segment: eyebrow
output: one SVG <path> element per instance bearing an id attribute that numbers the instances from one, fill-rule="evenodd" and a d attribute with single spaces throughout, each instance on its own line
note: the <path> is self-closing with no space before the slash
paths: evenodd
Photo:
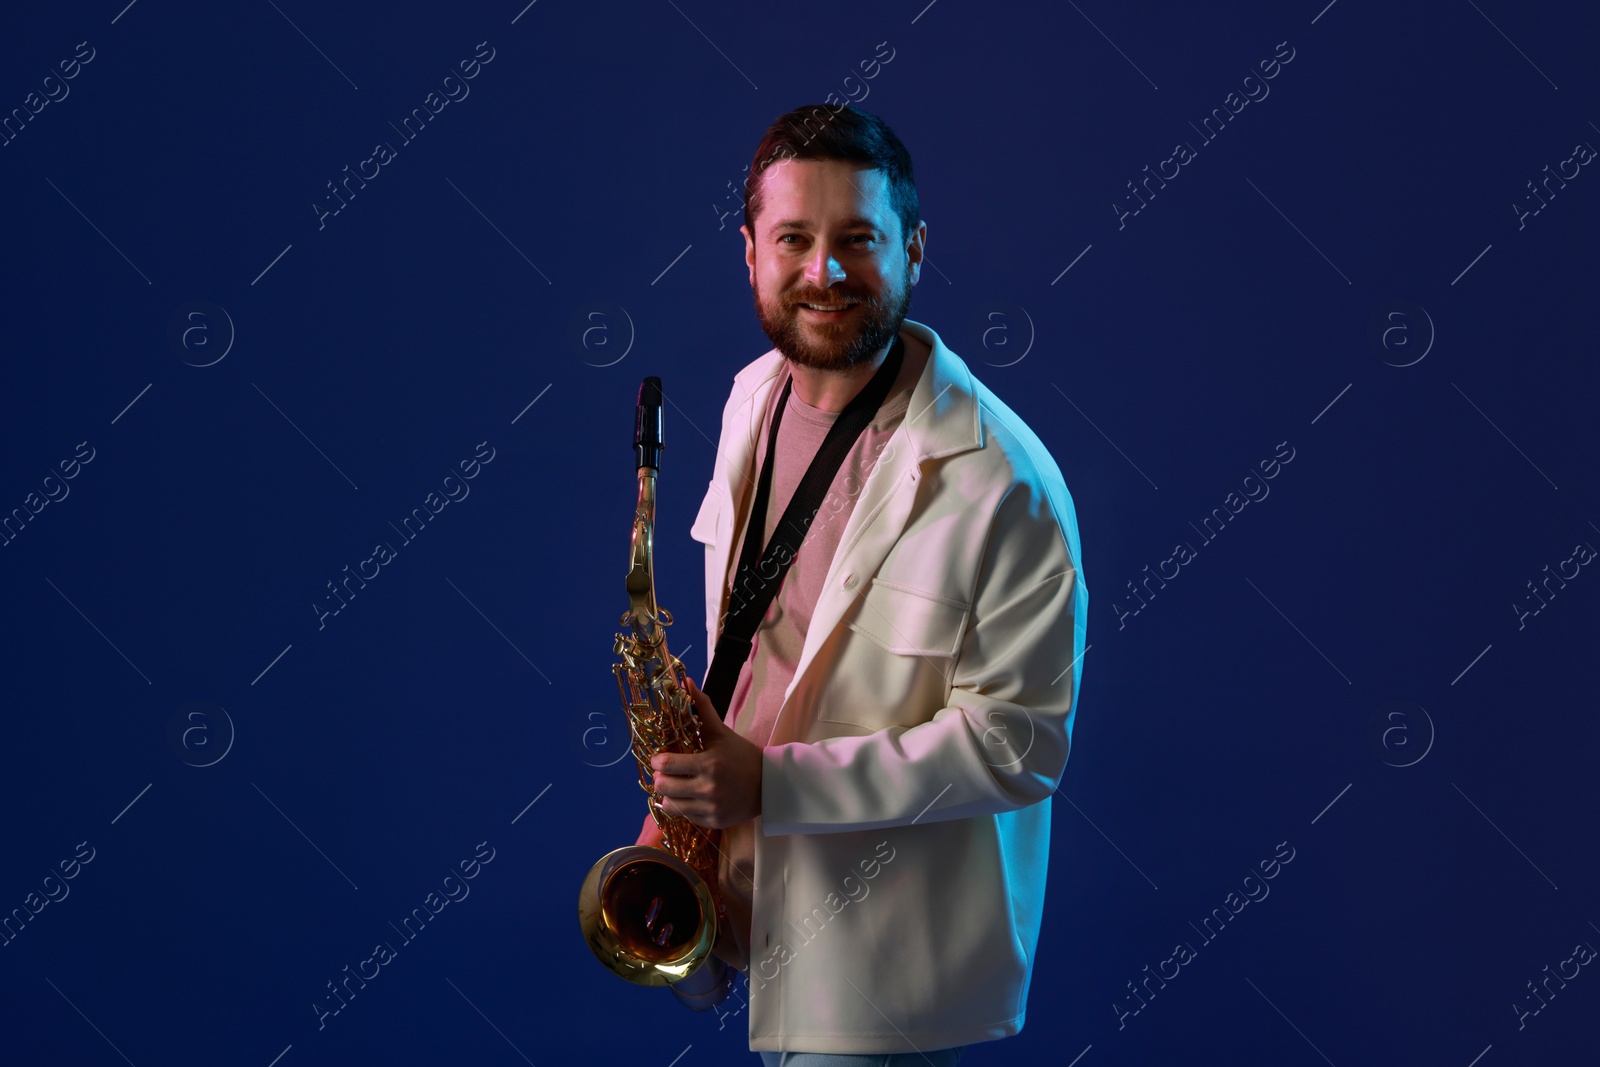
<path id="1" fill-rule="evenodd" d="M 809 220 L 794 218 L 780 220 L 772 226 L 772 232 L 790 229 L 809 230 L 813 228 Z M 877 232 L 885 232 L 879 225 L 859 215 L 843 221 L 843 227 L 853 229 L 865 229 Z"/>

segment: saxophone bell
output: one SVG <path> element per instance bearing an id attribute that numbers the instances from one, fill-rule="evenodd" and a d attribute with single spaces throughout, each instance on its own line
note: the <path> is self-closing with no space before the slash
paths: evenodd
<path id="1" fill-rule="evenodd" d="M 700 968 L 709 956 L 715 939 L 715 904 L 708 884 L 687 864 L 664 849 L 637 845 L 615 849 L 592 865 L 580 892 L 580 924 L 596 957 L 618 975 L 638 985 L 658 986 L 683 980 Z"/>

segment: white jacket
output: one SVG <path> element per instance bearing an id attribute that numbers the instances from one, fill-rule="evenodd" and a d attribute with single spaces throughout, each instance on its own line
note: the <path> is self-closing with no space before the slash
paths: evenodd
<path id="1" fill-rule="evenodd" d="M 1067 762 L 1085 639 L 1087 600 L 1073 505 L 1058 468 L 1034 433 L 927 327 L 907 319 L 902 329 L 933 346 L 905 416 L 864 484 L 841 538 L 764 758 L 761 816 L 757 817 L 749 979 L 749 1043 L 752 1050 L 873 1053 L 922 1051 L 1007 1037 L 1021 1030 L 1044 902 L 1053 793 Z M 784 363 L 774 348 L 739 371 L 726 404 L 714 474 L 690 535 L 705 544 L 709 660 L 726 606 L 726 588 L 753 494 L 758 426 Z"/>

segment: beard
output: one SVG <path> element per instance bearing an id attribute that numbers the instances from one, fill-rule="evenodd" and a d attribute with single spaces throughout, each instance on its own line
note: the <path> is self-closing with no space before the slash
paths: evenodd
<path id="1" fill-rule="evenodd" d="M 909 261 L 899 287 L 881 296 L 871 296 L 848 285 L 837 285 L 821 291 L 804 286 L 772 301 L 764 300 L 758 281 L 752 292 L 760 324 L 776 349 L 794 364 L 826 371 L 843 371 L 871 360 L 893 340 L 907 316 L 912 294 Z M 847 301 L 859 304 L 840 322 L 814 321 L 802 323 L 800 303 L 831 305 Z"/>

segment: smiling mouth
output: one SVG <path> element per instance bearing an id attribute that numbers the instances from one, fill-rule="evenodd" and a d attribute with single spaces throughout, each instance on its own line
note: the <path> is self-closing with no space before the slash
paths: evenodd
<path id="1" fill-rule="evenodd" d="M 812 313 L 827 316 L 844 314 L 858 305 L 854 302 L 826 304 L 800 303 L 799 307 Z"/>

